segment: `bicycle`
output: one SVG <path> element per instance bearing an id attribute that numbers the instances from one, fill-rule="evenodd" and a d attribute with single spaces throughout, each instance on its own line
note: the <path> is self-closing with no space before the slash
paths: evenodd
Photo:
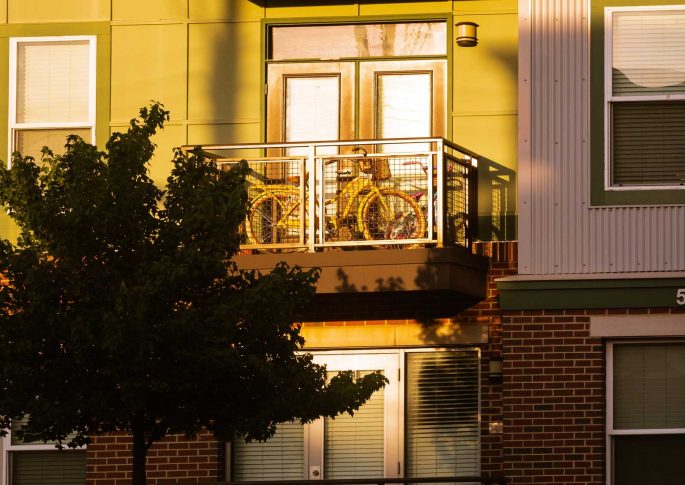
<path id="1" fill-rule="evenodd" d="M 424 236 L 427 223 L 423 212 L 415 199 L 400 190 L 392 188 L 381 188 L 370 178 L 360 174 L 348 182 L 335 197 L 324 202 L 325 206 L 336 204 L 337 210 L 335 216 L 327 217 L 325 230 L 328 237 L 340 240 L 393 240 L 416 239 Z M 297 245 L 300 241 L 300 231 L 301 217 L 299 181 L 294 179 L 293 183 L 265 184 L 255 184 L 252 189 L 262 192 L 251 201 L 245 223 L 245 229 L 248 242 L 259 245 L 278 244 Z M 352 176 L 351 172 L 339 171 L 337 176 Z M 263 248 L 269 252 L 279 248 Z M 305 210 L 305 224 L 308 217 Z"/>
<path id="2" fill-rule="evenodd" d="M 448 212 L 445 227 L 450 230 L 450 238 L 455 241 L 466 237 L 466 229 L 468 217 L 465 211 L 459 211 L 455 213 Z M 446 165 L 446 174 L 447 180 L 444 188 L 449 187 L 449 191 L 454 192 L 464 192 L 466 188 L 464 181 L 455 171 L 454 165 Z M 428 218 L 428 208 L 427 193 L 423 190 L 419 190 L 408 195 L 421 204 L 422 211 L 425 217 Z M 403 166 L 419 165 L 424 174 L 427 176 L 429 171 L 428 163 L 418 161 L 411 161 L 403 162 Z M 436 190 L 432 197 L 433 213 L 438 214 L 438 195 Z M 433 179 L 435 185 L 437 176 L 434 171 Z M 437 230 L 437 226 L 434 226 L 434 230 Z M 437 224 L 436 220 L 433 224 Z"/>

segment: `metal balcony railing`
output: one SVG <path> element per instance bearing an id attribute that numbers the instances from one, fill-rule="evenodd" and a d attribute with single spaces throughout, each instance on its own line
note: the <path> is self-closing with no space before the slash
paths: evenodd
<path id="1" fill-rule="evenodd" d="M 248 213 L 241 227 L 241 246 L 243 250 L 266 251 L 319 250 L 330 247 L 407 248 L 425 246 L 470 246 L 476 235 L 477 212 L 476 197 L 477 156 L 471 152 L 442 138 L 416 138 L 412 139 L 342 141 L 262 144 L 185 146 L 184 151 L 199 149 L 221 167 L 227 169 L 245 159 L 251 169 L 248 178 Z"/>

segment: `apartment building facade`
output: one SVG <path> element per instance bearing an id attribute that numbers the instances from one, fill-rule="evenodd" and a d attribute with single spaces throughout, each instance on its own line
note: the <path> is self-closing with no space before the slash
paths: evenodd
<path id="1" fill-rule="evenodd" d="M 149 451 L 149 479 L 225 479 L 229 480 L 478 475 L 499 473 L 496 445 L 483 432 L 490 420 L 501 422 L 497 404 L 500 382 L 488 378 L 491 353 L 496 367 L 499 353 L 497 316 L 486 298 L 493 285 L 486 258 L 469 251 L 475 239 L 513 238 L 515 212 L 517 7 L 514 1 L 361 2 L 232 0 L 84 1 L 3 0 L 0 9 L 2 59 L 0 143 L 4 159 L 15 149 L 36 156 L 44 144 L 59 149 L 66 134 L 73 132 L 102 146 L 110 132 L 121 130 L 149 99 L 161 100 L 172 118 L 155 140 L 158 146 L 150 174 L 162 185 L 170 169 L 171 147 L 200 145 L 221 165 L 246 157 L 251 165 L 249 214 L 243 227 L 244 249 L 236 259 L 240 265 L 268 271 L 278 261 L 322 267 L 322 277 L 303 329 L 309 351 L 332 372 L 349 369 L 359 373 L 383 369 L 391 383 L 354 417 L 316 422 L 306 426 L 286 422 L 267 444 L 220 443 L 207 436 L 190 441 L 174 436 Z M 51 445 L 21 443 L 10 436 L 2 442 L 2 483 L 40 483 L 45 476 L 60 476 L 63 483 L 128 481 L 130 439 L 125 435 L 96 436 L 86 450 L 56 452 Z M 459 30 L 463 21 L 468 29 L 478 24 L 480 43 L 475 49 L 458 47 L 471 33 Z M 11 238 L 17 231 L 2 214 L 1 234 Z M 391 145 L 376 141 L 393 138 Z"/>
<path id="2" fill-rule="evenodd" d="M 249 214 L 242 228 L 243 249 L 236 259 L 240 266 L 267 271 L 280 260 L 323 270 L 303 331 L 309 351 L 330 370 L 384 371 L 391 382 L 354 416 L 302 425 L 285 422 L 269 443 L 219 442 L 208 435 L 192 440 L 172 436 L 149 451 L 149 478 L 156 480 L 301 480 L 327 478 L 505 476 L 509 483 L 676 483 L 684 426 L 680 424 L 685 366 L 685 278 L 683 162 L 679 160 L 680 60 L 678 47 L 685 7 L 676 2 L 644 0 L 305 1 L 291 0 L 71 0 L 0 0 L 0 125 L 0 159 L 17 149 L 35 155 L 43 145 L 59 147 L 66 133 L 76 133 L 102 146 L 111 132 L 124 129 L 139 107 L 160 99 L 171 112 L 171 120 L 155 141 L 159 145 L 150 173 L 162 185 L 170 169 L 171 147 L 200 147 L 223 167 L 245 157 L 251 166 Z M 42 476 L 61 474 L 63 483 L 127 483 L 131 439 L 123 434 L 95 437 L 85 450 L 55 452 L 53 446 L 20 443 L 8 436 L 0 446 L 1 483 L 41 483 Z M 12 238 L 17 231 L 2 213 L 0 234 Z"/>
<path id="3" fill-rule="evenodd" d="M 685 331 L 685 274 L 683 162 L 677 146 L 682 143 L 676 111 L 682 107 L 679 94 L 681 63 L 676 46 L 681 45 L 683 4 L 678 2 L 591 0 L 520 2 L 519 99 L 519 274 L 498 281 L 503 319 L 505 455 L 509 456 L 508 475 L 514 483 L 678 483 L 682 474 L 676 459 L 682 436 L 679 392 L 683 387 L 682 336 Z"/>

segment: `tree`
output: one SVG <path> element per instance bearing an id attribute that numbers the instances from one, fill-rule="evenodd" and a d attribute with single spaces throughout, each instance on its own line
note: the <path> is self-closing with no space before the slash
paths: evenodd
<path id="1" fill-rule="evenodd" d="M 124 429 L 133 436 L 133 484 L 146 484 L 145 463 L 148 448 L 171 432 L 193 436 L 206 427 L 224 441 L 238 435 L 263 441 L 274 433 L 276 423 L 352 413 L 386 382 L 379 373 L 355 381 L 350 373 L 343 373 L 327 381 L 325 368 L 313 363 L 310 355 L 298 352 L 304 343 L 295 322 L 311 296 L 318 273 L 280 265 L 267 275 L 238 270 L 230 259 L 239 249 L 238 226 L 246 215 L 245 162 L 225 172 L 197 151 L 187 156 L 177 150 L 164 192 L 155 186 L 146 171 L 155 146 L 149 139 L 170 117 L 159 103 L 140 110 L 140 118 L 132 120 L 126 133 L 113 133 L 103 153 L 76 136 L 68 136 L 65 153 L 59 157 L 44 149 L 41 163 L 14 153 L 10 169 L 0 168 L 0 200 L 22 231 L 16 245 L 0 239 L 0 270 L 8 282 L 0 290 L 0 429 L 5 434 L 12 418 L 28 418 L 18 437 L 29 440 L 53 440 L 74 447 L 88 443 L 88 437 Z"/>

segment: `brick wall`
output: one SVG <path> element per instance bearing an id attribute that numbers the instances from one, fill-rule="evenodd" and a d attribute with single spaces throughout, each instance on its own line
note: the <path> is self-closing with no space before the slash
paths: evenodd
<path id="1" fill-rule="evenodd" d="M 491 257 L 489 274 L 487 299 L 457 316 L 456 321 L 486 323 L 489 329 L 489 342 L 481 347 L 481 469 L 483 474 L 503 474 L 503 434 L 489 434 L 489 422 L 503 420 L 502 383 L 493 383 L 488 379 L 490 358 L 503 356 L 502 321 L 495 278 L 516 274 L 516 242 L 511 242 L 497 243 L 482 243 L 477 245 L 475 252 Z M 180 436 L 172 436 L 152 447 L 148 455 L 148 483 L 191 483 L 199 481 L 224 479 L 224 445 L 205 435 L 199 440 L 189 441 Z M 89 445 L 87 459 L 87 485 L 122 485 L 130 483 L 131 451 L 131 438 L 123 434 L 98 437 Z M 417 322 L 413 320 L 366 320 L 307 323 L 308 325 L 345 326 L 374 325 L 409 325 Z"/>
<path id="2" fill-rule="evenodd" d="M 183 435 L 173 435 L 156 444 L 148 451 L 147 464 L 148 483 L 152 484 L 175 483 L 179 481 L 194 483 L 202 481 L 215 481 L 224 479 L 224 444 L 213 439 L 211 435 L 205 434 L 194 440 L 187 440 Z M 87 456 L 87 485 L 127 485 L 131 483 L 132 442 L 131 437 L 122 433 L 97 437 L 88 445 Z"/>
<path id="3" fill-rule="evenodd" d="M 503 407 L 504 419 L 503 452 L 503 472 L 511 484 L 605 484 L 605 347 L 602 339 L 589 337 L 590 318 L 594 315 L 646 314 L 681 313 L 678 309 L 658 309 L 603 309 L 505 312 L 502 317 L 503 329 L 502 333 L 504 365 Z"/>
<path id="4" fill-rule="evenodd" d="M 488 247 L 483 248 L 482 242 L 476 251 L 492 258 L 490 264 L 488 275 L 487 299 L 459 315 L 459 321 L 474 321 L 488 324 L 489 330 L 489 343 L 481 347 L 481 472 L 485 475 L 499 475 L 503 474 L 502 434 L 490 434 L 489 429 L 490 422 L 503 422 L 502 383 L 492 382 L 489 378 L 489 363 L 492 358 L 502 358 L 502 322 L 495 279 L 515 274 L 517 269 L 516 252 L 515 243 L 488 243 Z"/>
<path id="5" fill-rule="evenodd" d="M 583 311 L 506 312 L 503 316 L 504 396 L 504 472 L 511 484 L 579 483 L 588 484 L 603 484 L 604 434 L 604 354 L 601 340 L 589 337 L 589 316 Z"/>

